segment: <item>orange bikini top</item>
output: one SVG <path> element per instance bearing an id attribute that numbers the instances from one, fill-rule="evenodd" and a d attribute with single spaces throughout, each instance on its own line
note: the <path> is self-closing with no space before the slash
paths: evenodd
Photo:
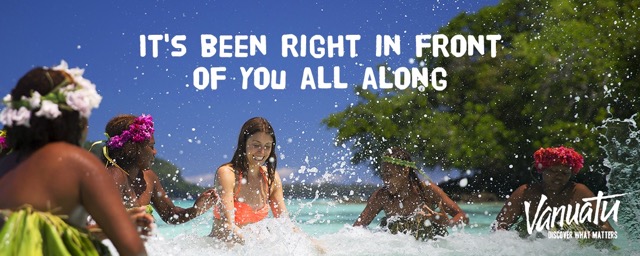
<path id="1" fill-rule="evenodd" d="M 251 206 L 246 203 L 238 201 L 237 196 L 240 190 L 241 182 L 236 182 L 236 190 L 234 193 L 234 200 L 235 216 L 234 221 L 236 225 L 241 226 L 248 224 L 254 223 L 262 220 L 268 216 L 269 209 L 266 202 L 260 209 L 254 210 Z M 217 220 L 221 218 L 220 214 L 219 205 L 214 206 L 214 215 Z M 262 176 L 265 186 L 268 184 L 268 181 L 264 171 L 261 167 L 260 172 Z M 242 181 L 242 172 L 239 172 L 239 180 Z"/>

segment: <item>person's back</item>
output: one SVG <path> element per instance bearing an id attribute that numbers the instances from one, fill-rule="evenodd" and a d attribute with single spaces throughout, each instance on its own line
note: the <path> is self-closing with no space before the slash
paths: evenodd
<path id="1" fill-rule="evenodd" d="M 35 210 L 48 211 L 61 215 L 69 215 L 81 204 L 83 187 L 97 180 L 108 178 L 104 172 L 99 172 L 103 168 L 99 160 L 89 152 L 77 146 L 62 142 L 50 143 L 30 154 L 21 152 L 15 152 L 0 160 L 0 209 L 14 209 L 26 204 L 32 206 Z"/>
<path id="2" fill-rule="evenodd" d="M 3 242 L 0 246 L 0 254 L 11 254 L 29 255 L 33 253 L 52 253 L 51 248 L 64 250 L 53 254 L 81 254 L 101 249 L 91 244 L 68 245 L 69 235 L 86 242 L 89 236 L 82 232 L 86 225 L 87 215 L 91 214 L 101 226 L 121 255 L 145 255 L 145 248 L 122 204 L 114 184 L 97 158 L 78 146 L 86 134 L 88 119 L 92 109 L 97 107 L 101 99 L 92 83 L 82 77 L 82 70 L 76 69 L 69 70 L 64 62 L 56 68 L 34 68 L 22 77 L 11 93 L 4 98 L 5 107 L 0 114 L 0 120 L 7 130 L 7 145 L 13 151 L 0 159 L 0 219 L 0 235 Z M 27 232 L 31 237 L 27 239 L 15 239 L 19 232 Z M 49 239 L 66 242 L 53 243 Z M 38 222 L 32 222 L 33 218 L 39 218 Z M 44 242 L 32 242 L 39 239 Z"/>

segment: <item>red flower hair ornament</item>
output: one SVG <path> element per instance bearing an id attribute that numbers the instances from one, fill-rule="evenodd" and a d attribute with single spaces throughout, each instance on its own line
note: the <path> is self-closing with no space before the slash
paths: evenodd
<path id="1" fill-rule="evenodd" d="M 562 165 L 570 167 L 574 175 L 578 173 L 582 169 L 584 160 L 582 155 L 571 148 L 567 148 L 563 146 L 558 147 L 541 148 L 534 153 L 535 167 L 540 174 L 544 169 L 557 165 Z"/>

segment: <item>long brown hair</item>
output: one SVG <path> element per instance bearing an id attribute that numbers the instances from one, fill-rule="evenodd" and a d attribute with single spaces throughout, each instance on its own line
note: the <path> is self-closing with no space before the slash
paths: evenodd
<path id="1" fill-rule="evenodd" d="M 270 189 L 275 177 L 275 172 L 277 165 L 277 159 L 275 151 L 276 145 L 276 138 L 275 133 L 270 123 L 264 117 L 253 117 L 244 123 L 239 134 L 236 150 L 230 163 L 233 167 L 235 173 L 241 172 L 242 176 L 248 178 L 248 172 L 249 168 L 246 153 L 247 141 L 250 136 L 259 132 L 263 132 L 269 135 L 273 140 L 272 149 L 266 162 L 267 170 L 268 185 Z"/>

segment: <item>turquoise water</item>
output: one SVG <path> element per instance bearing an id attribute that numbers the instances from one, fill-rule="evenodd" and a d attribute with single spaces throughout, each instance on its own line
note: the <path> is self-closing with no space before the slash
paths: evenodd
<path id="1" fill-rule="evenodd" d="M 212 213 L 209 212 L 187 223 L 180 225 L 170 225 L 163 223 L 157 215 L 158 227 L 156 236 L 149 239 L 146 244 L 150 255 L 320 255 L 318 248 L 324 251 L 324 255 L 476 255 L 639 255 L 640 248 L 637 244 L 626 240 L 623 233 L 619 231 L 619 238 L 613 243 L 621 249 L 616 251 L 602 250 L 591 247 L 581 247 L 576 240 L 534 239 L 521 239 L 513 232 L 499 232 L 491 233 L 489 228 L 503 203 L 490 203 L 460 204 L 461 208 L 470 215 L 470 224 L 462 229 L 450 230 L 450 235 L 435 241 L 420 242 L 407 235 L 391 235 L 377 229 L 379 218 L 366 229 L 350 227 L 366 205 L 362 203 L 344 204 L 329 200 L 296 200 L 292 199 L 287 201 L 292 220 L 270 218 L 244 228 L 245 245 L 228 247 L 226 244 L 207 236 L 211 228 Z M 190 208 L 194 201 L 176 201 L 177 205 Z M 294 231 L 297 226 L 301 231 Z"/>
<path id="2" fill-rule="evenodd" d="M 342 204 L 329 200 L 289 199 L 287 203 L 291 218 L 303 231 L 312 236 L 316 237 L 327 234 L 335 233 L 347 226 L 351 226 L 364 208 L 365 203 L 354 203 Z M 488 234 L 490 225 L 492 223 L 503 204 L 493 202 L 491 203 L 460 204 L 461 208 L 469 215 L 470 221 L 469 225 L 464 228 L 465 232 L 472 234 Z M 155 212 L 158 228 L 158 234 L 167 237 L 174 237 L 185 232 L 191 233 L 195 232 L 203 235 L 207 235 L 211 229 L 212 212 L 209 212 L 188 223 L 181 225 L 171 225 L 164 223 Z M 192 207 L 193 201 L 187 200 L 179 200 L 174 202 L 181 207 Z M 369 227 L 373 229 L 379 224 L 379 220 L 383 215 L 382 211 Z"/>
<path id="3" fill-rule="evenodd" d="M 366 205 L 362 203 L 346 204 L 340 204 L 330 201 L 324 200 L 320 200 L 312 202 L 308 200 L 291 200 L 289 206 L 292 217 L 300 226 L 304 230 L 308 233 L 315 236 L 337 232 L 346 225 L 352 225 Z M 474 234 L 488 233 L 491 222 L 492 223 L 502 206 L 502 203 L 478 203 L 474 204 L 460 204 L 461 208 L 470 216 L 470 225 L 464 228 L 468 232 Z M 381 212 L 376 219 L 369 227 L 374 229 L 379 223 L 379 219 L 385 215 Z"/>

